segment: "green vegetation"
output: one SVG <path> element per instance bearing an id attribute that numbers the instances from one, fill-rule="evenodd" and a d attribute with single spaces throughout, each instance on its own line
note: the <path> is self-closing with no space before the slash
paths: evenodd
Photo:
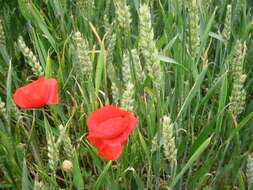
<path id="1" fill-rule="evenodd" d="M 44 190 L 51 189 L 125 190 L 200 189 L 210 190 L 223 189 L 253 189 L 253 103 L 252 99 L 253 89 L 253 41 L 252 37 L 253 23 L 253 0 L 186 0 L 28 0 L 0 0 L 0 185 L 0 189 Z M 106 161 L 99 158 L 95 149 L 86 138 L 87 130 L 86 117 L 101 106 L 113 104 L 133 112 L 138 118 L 139 124 L 130 137 L 119 160 L 115 161 Z M 38 78 L 42 74 L 49 78 L 56 78 L 59 86 L 59 104 L 47 106 L 41 109 L 27 110 L 18 109 L 13 101 L 12 96 L 16 89 Z"/>

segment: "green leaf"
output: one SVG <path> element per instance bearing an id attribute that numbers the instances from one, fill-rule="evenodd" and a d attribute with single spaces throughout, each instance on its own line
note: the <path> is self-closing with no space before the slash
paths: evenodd
<path id="1" fill-rule="evenodd" d="M 200 87 L 204 79 L 206 73 L 208 69 L 208 66 L 204 66 L 204 67 L 202 71 L 197 78 L 193 86 L 185 100 L 177 116 L 177 119 L 175 120 L 178 120 L 180 116 L 184 113 L 187 108 L 191 103 L 192 100 L 200 89 Z"/>
<path id="2" fill-rule="evenodd" d="M 9 67 L 7 78 L 6 87 L 7 85 L 6 92 L 7 96 L 6 105 L 7 116 L 7 120 L 10 124 L 10 118 L 12 103 L 12 71 L 13 73 L 12 68 L 12 63 L 10 60 Z"/>
<path id="3" fill-rule="evenodd" d="M 93 190 L 98 190 L 102 189 L 101 186 L 104 179 L 105 178 L 108 171 L 111 165 L 112 161 L 109 161 L 104 168 L 102 172 L 95 183 L 92 189 Z"/>
<path id="4" fill-rule="evenodd" d="M 45 72 L 45 76 L 47 79 L 51 77 L 52 73 L 52 61 L 49 55 L 48 55 L 47 59 Z"/>
<path id="5" fill-rule="evenodd" d="M 76 153 L 76 151 L 73 159 L 73 173 L 72 171 L 73 176 L 73 180 L 74 184 L 78 190 L 83 190 L 84 188 L 84 183 L 81 171 L 79 166 L 78 157 Z"/>
<path id="6" fill-rule="evenodd" d="M 30 182 L 28 176 L 28 171 L 26 163 L 26 161 L 24 158 L 23 162 L 22 177 L 22 190 L 30 190 Z"/>
<path id="7" fill-rule="evenodd" d="M 100 88 L 103 72 L 105 60 L 105 52 L 104 45 L 102 42 L 101 49 L 98 60 L 96 69 L 95 82 L 95 90 L 97 96 Z"/>
<path id="8" fill-rule="evenodd" d="M 210 19 L 209 20 L 207 24 L 204 32 L 202 36 L 201 37 L 201 47 L 199 52 L 198 57 L 201 57 L 202 54 L 205 46 L 206 46 L 207 41 L 209 37 L 210 31 L 212 27 L 215 17 L 217 9 L 217 7 L 216 7 L 212 14 Z"/>
<path id="9" fill-rule="evenodd" d="M 228 83 L 227 74 L 225 74 L 224 80 L 223 80 L 221 89 L 220 90 L 219 100 L 218 113 L 222 113 L 220 114 L 219 115 L 217 121 L 217 132 L 219 133 L 222 126 L 222 125 L 224 114 L 225 113 L 221 111 L 224 110 L 224 109 L 226 105 L 227 96 L 228 90 Z"/>
<path id="10" fill-rule="evenodd" d="M 203 143 L 196 151 L 191 157 L 188 161 L 184 166 L 180 172 L 175 178 L 172 182 L 171 186 L 172 188 L 176 185 L 179 180 L 184 174 L 192 165 L 199 157 L 208 146 L 210 143 L 212 137 L 209 137 L 209 138 L 204 141 L 206 142 L 203 142 Z"/>

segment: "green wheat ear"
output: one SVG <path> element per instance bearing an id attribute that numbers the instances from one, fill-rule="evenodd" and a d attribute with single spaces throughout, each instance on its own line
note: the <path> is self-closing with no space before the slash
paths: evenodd
<path id="1" fill-rule="evenodd" d="M 195 57 L 199 49 L 200 45 L 199 27 L 200 18 L 199 17 L 198 4 L 198 0 L 191 0 L 190 5 L 189 13 L 190 17 L 190 35 L 191 41 L 192 55 Z"/>
<path id="2" fill-rule="evenodd" d="M 36 57 L 31 49 L 29 49 L 24 40 L 22 36 L 19 36 L 18 41 L 18 45 L 20 49 L 20 50 L 28 62 L 28 63 L 31 67 L 33 72 L 36 76 L 40 76 L 44 74 L 43 69 L 40 64 Z"/>
<path id="3" fill-rule="evenodd" d="M 5 107 L 5 103 L 1 100 L 1 96 L 0 98 L 0 113 L 5 113 L 6 109 Z"/>
<path id="4" fill-rule="evenodd" d="M 71 142 L 71 140 L 67 132 L 66 127 L 65 127 L 62 125 L 61 125 L 57 128 L 59 128 L 60 136 L 58 137 L 57 144 L 59 148 L 60 144 L 62 144 L 63 148 L 63 149 L 67 157 L 67 159 L 72 160 L 74 157 L 74 148 Z"/>
<path id="5" fill-rule="evenodd" d="M 230 106 L 229 108 L 230 110 L 234 115 L 236 118 L 244 109 L 245 101 L 246 97 L 246 93 L 244 87 L 244 83 L 246 79 L 246 74 L 244 74 L 243 68 L 244 60 L 246 55 L 246 51 L 247 47 L 246 46 L 246 42 L 242 44 L 239 40 L 238 42 L 237 40 L 235 48 L 235 53 L 231 62 L 231 72 L 233 81 L 233 85 L 231 94 L 230 99 Z"/>
<path id="6" fill-rule="evenodd" d="M 113 64 L 113 56 L 114 50 L 116 43 L 116 35 L 113 33 L 109 36 L 108 40 L 108 42 L 109 40 L 107 49 L 106 54 L 106 64 L 108 65 Z"/>
<path id="7" fill-rule="evenodd" d="M 142 67 L 139 56 L 138 51 L 137 49 L 132 49 L 131 52 L 132 59 L 133 65 L 135 68 L 137 80 L 141 83 L 142 83 L 145 78 L 145 74 L 142 68 Z"/>
<path id="8" fill-rule="evenodd" d="M 128 52 L 125 52 L 123 55 L 123 63 L 122 70 L 123 80 L 124 84 L 127 84 L 131 79 L 131 69 L 130 64 L 131 64 L 130 60 L 130 56 Z"/>
<path id="9" fill-rule="evenodd" d="M 130 82 L 128 82 L 125 88 L 125 91 L 123 93 L 121 102 L 121 106 L 125 109 L 132 112 L 134 109 L 134 93 L 135 89 L 133 84 Z"/>
<path id="10" fill-rule="evenodd" d="M 253 157 L 250 155 L 249 154 L 247 161 L 246 170 L 246 174 L 249 187 L 250 186 L 252 186 L 253 182 Z"/>
<path id="11" fill-rule="evenodd" d="M 122 96 L 121 105 L 123 108 L 129 111 L 133 111 L 134 107 L 134 93 L 135 89 L 131 79 L 131 66 L 130 68 L 131 63 L 130 58 L 130 54 L 127 52 L 125 52 L 123 56 L 123 64 L 122 71 L 124 86 L 124 91 Z"/>
<path id="12" fill-rule="evenodd" d="M 0 45 L 4 45 L 3 46 L 6 44 L 6 40 L 3 26 L 3 22 L 0 17 Z"/>
<path id="13" fill-rule="evenodd" d="M 140 21 L 139 32 L 139 46 L 145 60 L 146 65 L 145 66 L 148 72 L 148 73 L 154 82 L 155 86 L 159 89 L 160 84 L 162 75 L 161 70 L 159 55 L 154 38 L 154 33 L 151 22 L 151 15 L 149 6 L 147 4 L 143 4 L 140 8 L 140 13 L 139 17 Z"/>
<path id="14" fill-rule="evenodd" d="M 175 142 L 174 131 L 174 126 L 171 120 L 170 116 L 166 115 L 162 117 L 161 122 L 162 129 L 161 130 L 161 136 L 159 142 L 158 141 L 158 135 L 156 134 L 152 140 L 152 147 L 151 152 L 153 152 L 163 147 L 163 150 L 165 158 L 168 162 L 173 170 L 175 167 L 177 163 L 177 150 Z"/>
<path id="15" fill-rule="evenodd" d="M 57 147 L 55 146 L 56 140 L 55 142 L 55 137 L 53 135 L 51 131 L 46 131 L 47 144 L 48 154 L 47 153 L 48 157 L 48 165 L 50 169 L 53 174 L 54 175 L 55 175 L 56 169 L 58 165 L 59 161 L 59 151 Z"/>
<path id="16" fill-rule="evenodd" d="M 38 179 L 38 176 L 35 176 L 33 188 L 35 190 L 48 190 L 49 189 L 47 185 L 41 180 Z"/>
<path id="17" fill-rule="evenodd" d="M 114 0 L 115 9 L 116 13 L 116 17 L 118 25 L 127 32 L 131 31 L 130 30 L 130 26 L 132 21 L 131 16 L 130 8 L 127 4 L 126 0 Z"/>
<path id="18" fill-rule="evenodd" d="M 69 160 L 72 160 L 74 156 L 74 148 L 71 143 L 71 141 L 67 133 L 66 127 L 63 127 L 63 125 L 59 125 L 58 127 L 59 131 L 59 136 L 57 140 L 56 139 L 51 130 L 46 130 L 46 134 L 48 153 L 48 164 L 51 171 L 54 175 L 60 160 L 59 155 L 59 151 L 62 144 L 63 146 L 63 148 L 66 155 Z"/>
<path id="19" fill-rule="evenodd" d="M 89 53 L 89 48 L 87 40 L 83 38 L 80 32 L 78 31 L 74 33 L 73 38 L 75 42 L 77 49 L 77 55 L 79 62 L 80 69 L 82 73 L 82 75 L 86 75 L 92 73 L 92 62 Z"/>
<path id="20" fill-rule="evenodd" d="M 175 143 L 174 131 L 174 126 L 172 122 L 170 117 L 168 116 L 164 116 L 162 119 L 162 133 L 163 143 L 164 153 L 165 157 L 171 165 L 172 167 L 177 161 L 177 151 Z"/>
<path id="21" fill-rule="evenodd" d="M 228 6 L 227 4 L 227 9 L 225 21 L 224 26 L 224 30 L 223 28 L 222 34 L 225 40 L 225 43 L 227 43 L 230 38 L 231 33 L 231 29 L 232 15 L 232 6 L 230 3 Z"/>
<path id="22" fill-rule="evenodd" d="M 77 0 L 76 3 L 77 6 L 80 11 L 84 13 L 88 11 L 87 10 L 93 9 L 95 8 L 95 4 L 94 0 Z"/>
<path id="23" fill-rule="evenodd" d="M 114 81 L 112 81 L 111 88 L 112 93 L 113 103 L 115 103 L 117 105 L 119 101 L 121 96 L 120 93 L 119 88 L 118 87 Z"/>

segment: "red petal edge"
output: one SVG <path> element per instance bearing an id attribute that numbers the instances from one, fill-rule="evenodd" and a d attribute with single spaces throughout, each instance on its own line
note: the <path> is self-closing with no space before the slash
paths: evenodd
<path id="1" fill-rule="evenodd" d="M 46 81 L 46 83 L 48 87 L 48 97 L 47 104 L 58 104 L 58 83 L 56 79 L 50 79 Z"/>
<path id="2" fill-rule="evenodd" d="M 91 114 L 87 119 L 87 124 L 88 128 L 90 131 L 95 130 L 98 125 L 104 121 L 111 118 L 123 116 L 128 115 L 129 113 L 115 106 L 109 105 L 111 106 L 105 106 L 96 111 L 92 113 Z"/>
<path id="3" fill-rule="evenodd" d="M 98 153 L 100 157 L 104 158 L 104 159 L 109 161 L 110 160 L 114 160 L 112 161 L 119 159 L 119 158 L 121 154 L 123 149 L 122 145 L 118 143 L 114 144 L 114 143 L 107 142 L 103 145 L 104 146 L 100 148 Z"/>
<path id="4" fill-rule="evenodd" d="M 38 108 L 42 107 L 46 105 L 46 99 L 47 101 L 46 94 L 47 96 L 46 90 L 47 88 L 45 84 L 45 79 L 44 77 L 40 77 L 39 79 L 28 84 L 17 89 L 15 92 L 13 96 L 14 101 L 20 108 L 27 109 Z"/>
<path id="5" fill-rule="evenodd" d="M 32 82 L 26 85 L 21 87 L 16 90 L 13 96 L 14 101 L 17 106 L 23 109 L 29 109 L 40 108 L 48 104 L 56 104 L 58 103 L 57 80 L 53 79 L 46 80 L 44 76 L 41 76 L 39 79 Z"/>

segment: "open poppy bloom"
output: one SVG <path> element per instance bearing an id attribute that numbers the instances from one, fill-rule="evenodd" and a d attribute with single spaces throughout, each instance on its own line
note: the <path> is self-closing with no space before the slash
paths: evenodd
<path id="1" fill-rule="evenodd" d="M 122 152 L 124 144 L 127 140 L 133 129 L 137 127 L 138 121 L 136 117 L 131 113 L 123 110 L 115 106 L 106 106 L 94 112 L 89 116 L 87 120 L 88 130 L 88 134 L 87 138 L 98 150 L 98 155 L 103 158 L 107 160 L 117 160 L 120 156 Z"/>
<path id="2" fill-rule="evenodd" d="M 57 104 L 58 102 L 58 84 L 56 79 L 52 79 L 46 80 L 44 76 L 42 76 L 37 80 L 30 83 L 22 87 L 18 88 L 14 94 L 13 99 L 17 106 L 21 108 L 26 109 L 40 108 L 46 105 L 53 104 Z"/>

